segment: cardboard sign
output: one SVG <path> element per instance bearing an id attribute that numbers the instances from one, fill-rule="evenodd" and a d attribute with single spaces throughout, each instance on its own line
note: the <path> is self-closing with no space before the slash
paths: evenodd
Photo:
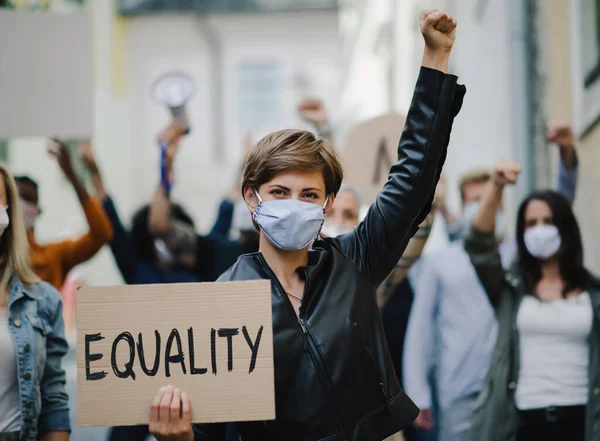
<path id="1" fill-rule="evenodd" d="M 89 15 L 81 13 L 68 14 L 48 13 L 37 11 L 16 11 L 0 9 L 0 28 L 2 32 L 0 43 L 1 62 L 0 69 L 0 139 L 23 136 L 56 136 L 69 139 L 88 138 L 92 135 L 93 121 L 93 106 L 92 27 Z"/>
<path id="2" fill-rule="evenodd" d="M 78 426 L 107 426 L 148 424 L 151 401 L 161 386 L 172 385 L 179 388 L 190 396 L 193 422 L 213 422 L 271 420 L 275 417 L 271 294 L 270 280 L 240 282 L 98 287 L 81 287 L 77 295 L 77 348 Z"/>
<path id="3" fill-rule="evenodd" d="M 360 191 L 363 204 L 369 205 L 373 203 L 378 193 L 387 181 L 390 169 L 397 157 L 398 143 L 404 127 L 405 117 L 398 114 L 391 114 L 381 116 L 359 124 L 349 130 L 342 153 L 342 159 L 344 170 L 344 181 L 355 187 Z"/>

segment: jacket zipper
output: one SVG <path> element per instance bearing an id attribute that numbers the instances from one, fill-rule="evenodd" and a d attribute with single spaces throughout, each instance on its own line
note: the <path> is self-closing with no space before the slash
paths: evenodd
<path id="1" fill-rule="evenodd" d="M 375 370 L 382 394 L 384 399 L 384 403 L 387 408 L 389 404 L 383 381 L 376 362 L 371 350 L 369 347 L 367 340 L 358 321 L 353 320 L 353 325 L 357 328 L 360 335 L 363 341 L 364 346 Z"/>
<path id="2" fill-rule="evenodd" d="M 301 327 L 306 334 L 305 334 L 309 343 L 309 352 L 315 365 L 318 376 L 324 389 L 325 390 L 334 406 L 335 412 L 338 419 L 339 429 L 344 440 L 347 440 L 347 434 L 348 432 L 342 418 L 340 409 L 337 401 L 335 398 L 333 391 L 333 386 L 328 375 L 327 375 L 323 360 L 313 335 L 303 319 L 300 319 Z"/>
<path id="3" fill-rule="evenodd" d="M 264 259 L 260 256 L 261 261 L 283 298 L 289 310 L 297 319 L 297 323 L 302 334 L 304 350 L 309 352 L 317 373 L 321 385 L 329 397 L 334 406 L 335 412 L 338 422 L 338 429 L 344 441 L 348 439 L 347 430 L 342 418 L 338 403 L 334 396 L 333 388 L 318 349 L 316 346 L 316 341 L 313 336 L 303 318 L 299 315 L 297 316 L 293 306 L 281 284 Z M 308 272 L 304 269 L 305 279 L 305 284 L 303 298 L 309 283 L 308 276 Z"/>

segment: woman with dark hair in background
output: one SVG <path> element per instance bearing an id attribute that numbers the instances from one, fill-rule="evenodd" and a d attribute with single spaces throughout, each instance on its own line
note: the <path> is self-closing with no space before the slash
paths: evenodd
<path id="1" fill-rule="evenodd" d="M 513 271 L 507 273 L 503 270 L 494 233 L 495 214 L 500 204 L 504 185 L 515 183 L 520 169 L 514 162 L 498 165 L 482 199 L 481 204 L 465 242 L 465 247 L 497 315 L 499 327 L 497 343 L 484 389 L 479 398 L 474 413 L 472 441 L 505 441 L 596 441 L 600 440 L 600 315 L 600 284 L 584 267 L 582 242 L 578 225 L 569 203 L 561 194 L 551 191 L 535 192 L 524 200 L 518 212 L 517 227 L 518 259 Z"/>

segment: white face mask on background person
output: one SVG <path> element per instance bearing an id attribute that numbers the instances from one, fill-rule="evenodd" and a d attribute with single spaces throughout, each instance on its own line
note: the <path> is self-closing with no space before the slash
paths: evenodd
<path id="1" fill-rule="evenodd" d="M 1 237 L 8 227 L 10 223 L 10 220 L 8 214 L 8 206 L 0 206 L 0 235 Z"/>
<path id="2" fill-rule="evenodd" d="M 353 228 L 349 228 L 338 224 L 334 224 L 325 222 L 322 228 L 321 233 L 323 236 L 332 238 L 337 237 L 350 232 L 354 229 Z"/>
<path id="3" fill-rule="evenodd" d="M 466 204 L 463 210 L 462 221 L 463 234 L 467 233 L 480 206 L 480 201 L 473 201 Z M 495 234 L 499 241 L 504 238 L 506 226 L 504 222 L 504 216 L 502 210 L 498 209 L 496 213 L 495 220 Z"/>
<path id="4" fill-rule="evenodd" d="M 172 266 L 175 262 L 175 258 L 163 240 L 159 239 L 154 239 L 154 247 L 156 252 L 157 258 L 160 263 L 165 266 Z"/>
<path id="5" fill-rule="evenodd" d="M 557 227 L 553 225 L 537 225 L 525 231 L 524 236 L 524 243 L 529 253 L 533 256 L 541 260 L 546 260 L 554 256 L 559 251 L 561 244 L 561 237 Z"/>
<path id="6" fill-rule="evenodd" d="M 255 231 L 254 225 L 252 221 L 252 216 L 244 200 L 239 200 L 234 206 L 232 221 L 232 229 L 239 231 Z"/>
<path id="7" fill-rule="evenodd" d="M 22 210 L 24 222 L 26 229 L 33 229 L 35 222 L 39 216 L 40 210 L 37 204 L 27 201 L 23 199 L 20 199 L 20 202 Z"/>

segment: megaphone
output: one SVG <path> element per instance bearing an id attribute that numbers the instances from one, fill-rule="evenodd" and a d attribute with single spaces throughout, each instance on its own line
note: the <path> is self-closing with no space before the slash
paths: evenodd
<path id="1" fill-rule="evenodd" d="M 190 125 L 186 110 L 185 105 L 195 93 L 195 84 L 191 76 L 183 72 L 177 71 L 172 71 L 164 74 L 155 80 L 151 88 L 151 96 L 156 103 L 168 107 L 172 115 L 173 122 L 181 125 L 186 128 L 186 135 L 190 130 Z"/>

